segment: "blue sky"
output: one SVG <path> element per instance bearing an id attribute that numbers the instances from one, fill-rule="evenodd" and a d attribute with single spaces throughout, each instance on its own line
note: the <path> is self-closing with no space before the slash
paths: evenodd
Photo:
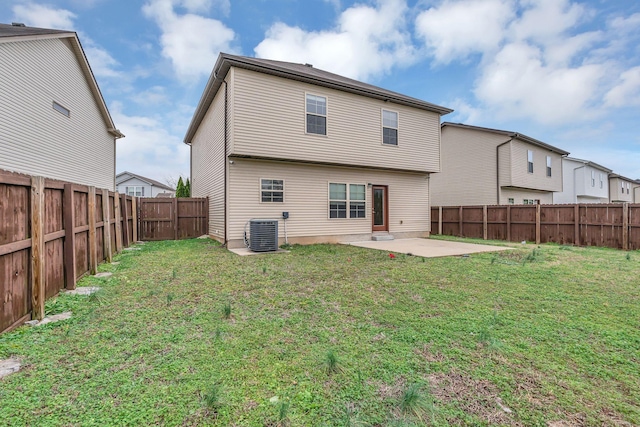
<path id="1" fill-rule="evenodd" d="M 342 0 L 1 0 L 0 23 L 22 22 L 30 26 L 76 30 L 117 127 L 128 137 L 117 142 L 117 172 L 127 170 L 165 182 L 189 173 L 189 148 L 181 143 L 202 91 L 219 52 L 305 63 L 457 110 L 442 120 L 516 131 L 571 152 L 571 156 L 591 160 L 633 179 L 640 177 L 640 1 L 615 0 L 365 0 L 358 2 Z"/>

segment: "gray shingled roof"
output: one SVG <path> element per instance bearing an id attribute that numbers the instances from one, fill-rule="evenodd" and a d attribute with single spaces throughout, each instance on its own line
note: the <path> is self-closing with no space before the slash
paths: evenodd
<path id="1" fill-rule="evenodd" d="M 468 125 L 460 123 L 444 122 L 441 125 L 441 129 L 447 126 L 489 132 L 501 134 L 510 137 L 519 139 L 541 147 L 565 156 L 569 154 L 569 152 L 530 137 L 521 133 L 505 130 L 501 130 L 476 126 Z"/>
<path id="2" fill-rule="evenodd" d="M 316 68 L 311 65 L 233 55 L 221 53 L 218 58 L 191 122 L 184 139 L 184 143 L 190 143 L 204 116 L 228 71 L 232 66 L 251 70 L 348 92 L 435 112 L 444 115 L 452 112 L 453 110 L 415 98 L 342 76 Z"/>
<path id="3" fill-rule="evenodd" d="M 176 190 L 167 185 L 155 180 L 145 177 L 126 171 L 116 174 L 116 186 L 123 182 L 131 178 L 123 179 L 119 180 L 119 178 L 126 174 L 145 182 L 153 186 L 172 191 Z"/>
<path id="4" fill-rule="evenodd" d="M 68 33 L 72 34 L 75 32 L 71 31 L 50 29 L 39 28 L 33 27 L 19 26 L 10 24 L 0 24 L 0 37 L 16 37 L 25 36 L 40 35 L 59 34 L 63 34 Z"/>

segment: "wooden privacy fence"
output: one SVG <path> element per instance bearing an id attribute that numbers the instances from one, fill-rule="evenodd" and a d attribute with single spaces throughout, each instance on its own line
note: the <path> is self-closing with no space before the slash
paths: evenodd
<path id="1" fill-rule="evenodd" d="M 140 240 L 174 240 L 198 237 L 208 233 L 208 198 L 141 198 L 139 204 Z"/>
<path id="2" fill-rule="evenodd" d="M 21 324 L 30 317 L 40 319 L 44 316 L 44 300 L 58 294 L 61 289 L 75 289 L 77 280 L 87 273 L 95 274 L 98 263 L 105 261 L 110 262 L 114 253 L 119 252 L 136 240 L 137 224 L 135 220 L 136 202 L 134 198 L 106 190 L 39 177 L 8 172 L 0 170 L 0 333 Z"/>
<path id="3" fill-rule="evenodd" d="M 608 247 L 629 250 L 640 249 L 640 204 L 625 204 L 532 205 L 466 206 L 431 207 L 431 233 L 482 239 L 514 241 L 529 241 L 539 243 L 552 243 Z"/>

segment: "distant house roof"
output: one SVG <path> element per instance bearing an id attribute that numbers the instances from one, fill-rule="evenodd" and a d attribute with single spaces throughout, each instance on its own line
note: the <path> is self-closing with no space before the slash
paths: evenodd
<path id="1" fill-rule="evenodd" d="M 116 180 L 116 186 L 132 178 L 136 178 L 150 185 L 171 191 L 175 191 L 176 190 L 167 185 L 155 180 L 138 175 L 130 172 L 125 171 L 116 175 L 115 182 Z"/>
<path id="2" fill-rule="evenodd" d="M 640 180 L 637 180 L 626 177 L 618 174 L 613 173 L 609 173 L 609 178 L 617 178 L 628 181 L 633 183 L 640 184 Z"/>
<path id="3" fill-rule="evenodd" d="M 84 74 L 96 102 L 107 127 L 107 131 L 117 138 L 125 137 L 115 126 L 94 76 L 83 49 L 76 33 L 72 31 L 27 27 L 22 24 L 15 23 L 10 25 L 6 24 L 0 24 L 0 43 L 16 42 L 56 38 L 68 40 Z"/>
<path id="4" fill-rule="evenodd" d="M 588 166 L 595 167 L 593 168 L 599 169 L 605 172 L 610 173 L 612 172 L 612 170 L 596 163 L 588 160 L 581 159 L 570 157 L 566 157 L 566 160 L 574 161 L 575 162 L 582 163 Z"/>
<path id="5" fill-rule="evenodd" d="M 246 69 L 343 91 L 435 112 L 444 115 L 452 112 L 453 110 L 395 92 L 319 69 L 311 65 L 232 55 L 221 52 L 218 58 L 193 117 L 184 139 L 185 143 L 190 144 L 193 137 L 231 66 Z"/>
<path id="6" fill-rule="evenodd" d="M 541 147 L 564 156 L 568 155 L 569 152 L 530 137 L 521 133 L 505 130 L 501 130 L 457 123 L 447 122 L 443 122 L 440 128 L 448 127 L 446 126 L 466 129 L 483 131 L 500 134 L 510 138 L 516 138 L 521 140 Z"/>

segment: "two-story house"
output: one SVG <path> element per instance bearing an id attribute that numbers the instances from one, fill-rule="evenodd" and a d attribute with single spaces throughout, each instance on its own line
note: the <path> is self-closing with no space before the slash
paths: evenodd
<path id="1" fill-rule="evenodd" d="M 612 203 L 636 203 L 640 201 L 635 197 L 636 189 L 640 185 L 637 181 L 611 172 L 608 177 L 609 191 L 609 201 Z"/>
<path id="2" fill-rule="evenodd" d="M 242 247 L 245 226 L 251 218 L 281 219 L 287 211 L 286 228 L 291 243 L 333 242 L 370 239 L 374 232 L 391 233 L 397 237 L 428 236 L 430 229 L 430 204 L 429 185 L 431 174 L 440 170 L 440 117 L 452 110 L 315 68 L 309 65 L 221 54 L 215 65 L 184 139 L 191 148 L 191 188 L 193 197 L 209 196 L 209 234 L 232 248 Z M 283 223 L 279 228 L 280 244 L 284 236 Z"/>
<path id="3" fill-rule="evenodd" d="M 519 133 L 454 123 L 446 122 L 442 124 L 441 172 L 431 176 L 431 201 L 434 206 L 517 204 L 552 203 L 552 192 L 562 190 L 562 159 L 568 152 Z"/>
<path id="4" fill-rule="evenodd" d="M 137 197 L 175 197 L 175 190 L 169 186 L 158 181 L 126 171 L 116 174 L 116 186 L 119 193 Z"/>
<path id="5" fill-rule="evenodd" d="M 0 169 L 74 182 L 114 190 L 116 138 L 124 137 L 115 127 L 76 33 L 67 31 L 27 27 L 22 24 L 0 25 Z"/>
<path id="6" fill-rule="evenodd" d="M 553 194 L 553 202 L 557 204 L 596 203 L 609 203 L 609 181 L 608 177 L 611 170 L 596 163 L 586 160 L 569 157 L 563 158 L 563 190 Z"/>

